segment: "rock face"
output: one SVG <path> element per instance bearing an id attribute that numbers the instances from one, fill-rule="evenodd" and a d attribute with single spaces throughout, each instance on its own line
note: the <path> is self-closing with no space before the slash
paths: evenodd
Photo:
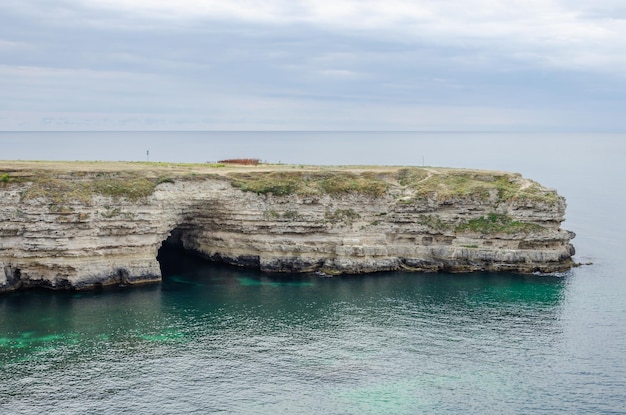
<path id="1" fill-rule="evenodd" d="M 166 239 L 211 260 L 273 272 L 322 272 L 330 275 L 395 270 L 424 271 L 479 271 L 554 272 L 572 267 L 572 233 L 561 229 L 566 204 L 558 194 L 514 173 L 428 168 L 383 168 L 339 169 L 289 166 L 231 167 L 208 166 L 194 170 L 179 166 L 94 165 L 38 165 L 36 170 L 30 165 L 14 162 L 0 174 L 0 292 L 38 286 L 56 289 L 88 289 L 114 285 L 128 285 L 157 282 L 162 278 L 156 253 Z"/>

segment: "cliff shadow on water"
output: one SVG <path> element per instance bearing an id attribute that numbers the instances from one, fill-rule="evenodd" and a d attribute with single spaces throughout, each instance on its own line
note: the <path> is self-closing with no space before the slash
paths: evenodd
<path id="1" fill-rule="evenodd" d="M 446 346 L 450 339 L 463 339 L 479 349 L 485 336 L 511 336 L 519 341 L 541 336 L 550 338 L 561 331 L 560 319 L 569 279 L 565 277 L 482 272 L 470 273 L 429 273 L 383 272 L 371 274 L 324 277 L 317 274 L 290 273 L 272 274 L 253 269 L 215 263 L 185 250 L 173 239 L 161 246 L 158 257 L 163 275 L 162 283 L 130 290 L 116 289 L 87 292 L 30 290 L 8 293 L 0 298 L 0 363 L 14 364 L 34 356 L 47 358 L 63 347 L 67 362 L 93 348 L 93 354 L 104 345 L 119 354 L 140 353 L 148 346 L 211 341 L 217 335 L 229 339 L 233 332 L 246 333 L 247 338 L 259 338 L 295 336 L 294 341 L 306 344 L 316 332 L 362 339 L 361 329 L 375 333 L 391 326 L 396 328 L 395 334 L 408 335 L 423 333 L 424 339 L 434 339 Z"/>
<path id="2" fill-rule="evenodd" d="M 528 310 L 558 312 L 566 294 L 568 282 L 567 274 L 554 275 L 522 274 L 506 272 L 488 272 L 454 273 L 442 272 L 420 273 L 396 271 L 354 275 L 329 276 L 317 273 L 267 273 L 254 268 L 236 266 L 206 258 L 184 248 L 175 237 L 163 243 L 158 256 L 163 278 L 162 283 L 163 292 L 194 289 L 188 294 L 198 299 L 198 303 L 212 303 L 211 309 L 219 304 L 230 309 L 242 304 L 281 308 L 294 312 L 302 306 L 310 311 L 324 305 L 333 308 L 338 304 L 348 303 L 377 313 L 377 307 L 401 309 L 406 306 L 437 310 L 447 310 L 455 314 L 460 310 L 491 309 L 495 312 L 507 314 L 523 313 Z M 314 319 L 314 313 L 308 316 Z"/>

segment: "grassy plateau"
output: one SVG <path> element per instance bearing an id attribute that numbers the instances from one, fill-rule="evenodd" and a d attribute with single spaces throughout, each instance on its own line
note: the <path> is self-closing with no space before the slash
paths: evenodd
<path id="1" fill-rule="evenodd" d="M 106 162 L 0 161 L 0 190 L 17 184 L 24 188 L 21 195 L 24 200 L 46 198 L 56 202 L 67 202 L 72 201 L 87 202 L 95 195 L 125 198 L 135 201 L 151 195 L 159 184 L 199 180 L 210 178 L 230 181 L 232 186 L 246 192 L 277 196 L 300 195 L 325 195 L 337 196 L 355 194 L 376 198 L 389 194 L 401 194 L 411 202 L 427 198 L 441 201 L 466 198 L 504 202 L 516 200 L 556 204 L 560 199 L 556 192 L 514 173 L 478 170 L 424 167 L 362 166 L 318 166 L 259 164 L 240 165 L 227 163 L 195 164 L 148 162 Z"/>

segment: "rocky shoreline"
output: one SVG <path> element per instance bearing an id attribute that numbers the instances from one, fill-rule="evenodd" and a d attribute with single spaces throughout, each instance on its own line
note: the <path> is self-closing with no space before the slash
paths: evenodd
<path id="1" fill-rule="evenodd" d="M 1 162 L 0 167 L 0 292 L 33 287 L 57 289 L 92 289 L 107 286 L 131 285 L 160 282 L 162 276 L 156 254 L 165 240 L 211 260 L 273 272 L 319 272 L 329 275 L 366 273 L 392 270 L 468 272 L 473 271 L 553 272 L 566 270 L 573 266 L 572 233 L 560 228 L 565 213 L 566 201 L 554 191 L 514 173 L 474 170 L 410 167 L 365 167 L 184 165 L 148 163 L 105 163 Z"/>

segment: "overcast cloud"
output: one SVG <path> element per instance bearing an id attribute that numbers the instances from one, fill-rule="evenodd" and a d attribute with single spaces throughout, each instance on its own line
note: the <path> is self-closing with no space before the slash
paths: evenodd
<path id="1" fill-rule="evenodd" d="M 626 3 L 612 0 L 529 0 L 522 2 L 495 0 L 312 0 L 308 1 L 266 0 L 176 0 L 2 0 L 0 8 L 0 130 L 405 130 L 622 131 L 626 129 Z"/>

